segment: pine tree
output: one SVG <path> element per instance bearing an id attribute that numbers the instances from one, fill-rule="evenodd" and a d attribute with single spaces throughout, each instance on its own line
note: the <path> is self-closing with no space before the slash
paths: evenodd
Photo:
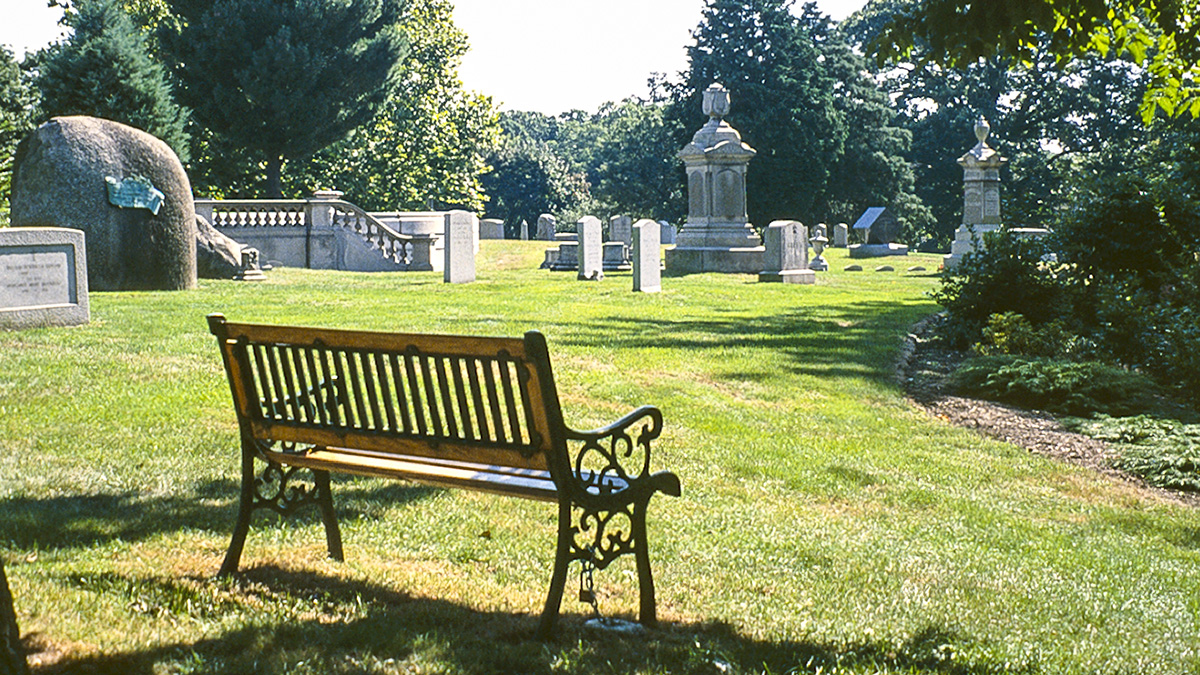
<path id="1" fill-rule="evenodd" d="M 41 55 L 36 83 L 42 97 L 41 105 L 44 116 L 88 115 L 117 121 L 145 131 L 163 140 L 186 162 L 188 157 L 188 136 L 185 130 L 187 113 L 174 101 L 165 69 L 149 56 L 145 38 L 116 0 L 85 0 L 68 20 L 75 31 L 71 38 L 53 46 Z"/>
<path id="2" fill-rule="evenodd" d="M 773 219 L 788 218 L 810 223 L 819 219 L 818 204 L 832 167 L 845 148 L 846 127 L 834 104 L 833 84 L 820 61 L 821 54 L 791 11 L 792 0 L 708 0 L 701 22 L 693 34 L 695 43 L 687 48 L 689 65 L 681 87 L 676 87 L 672 116 L 678 118 L 689 136 L 704 123 L 700 94 L 715 81 L 729 89 L 732 105 L 726 119 L 758 153 L 749 166 L 747 177 L 747 210 L 751 221 L 764 228 Z"/>
<path id="3" fill-rule="evenodd" d="M 399 22 L 403 8 L 402 0 L 169 0 L 170 9 L 180 22 L 180 29 L 159 34 L 163 46 L 182 85 L 179 98 L 191 107 L 198 122 L 226 145 L 254 151 L 266 166 L 266 193 L 277 198 L 283 195 L 282 172 L 285 161 L 307 158 L 371 120 L 395 87 L 406 44 Z"/>

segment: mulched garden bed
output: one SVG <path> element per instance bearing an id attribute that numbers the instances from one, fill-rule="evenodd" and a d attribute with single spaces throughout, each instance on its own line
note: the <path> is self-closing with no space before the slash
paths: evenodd
<path id="1" fill-rule="evenodd" d="M 1200 507 L 1200 496 L 1153 486 L 1139 478 L 1114 468 L 1118 453 L 1103 442 L 1065 429 L 1055 416 L 1046 412 L 1026 410 L 998 403 L 954 395 L 947 383 L 947 377 L 969 355 L 964 352 L 950 349 L 937 336 L 935 330 L 939 317 L 934 316 L 915 324 L 897 364 L 897 375 L 912 400 L 931 414 L 957 426 L 974 429 L 983 435 L 1010 443 L 1026 450 L 1089 468 L 1119 481 L 1131 484 L 1169 500 Z"/>

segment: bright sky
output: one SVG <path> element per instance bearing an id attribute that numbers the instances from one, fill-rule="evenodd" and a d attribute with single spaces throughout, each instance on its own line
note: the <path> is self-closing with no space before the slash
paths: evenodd
<path id="1" fill-rule="evenodd" d="M 468 88 L 493 96 L 502 108 L 555 114 L 572 109 L 594 111 L 601 103 L 647 93 L 646 81 L 652 72 L 675 74 L 686 66 L 685 46 L 691 42 L 690 33 L 699 23 L 704 0 L 455 0 L 455 23 L 468 34 L 472 48 L 465 58 L 459 73 Z M 62 36 L 62 28 L 56 25 L 62 10 L 47 7 L 47 0 L 0 0 L 0 41 L 20 58 L 26 51 L 35 51 Z M 862 7 L 868 0 L 817 0 L 818 8 L 838 20 Z"/>

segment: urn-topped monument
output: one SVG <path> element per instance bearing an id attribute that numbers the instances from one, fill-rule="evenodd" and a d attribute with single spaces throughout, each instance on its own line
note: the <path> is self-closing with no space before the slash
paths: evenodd
<path id="1" fill-rule="evenodd" d="M 746 170 L 756 151 L 741 140 L 740 133 L 722 119 L 730 110 L 729 91 L 715 82 L 703 94 L 703 111 L 709 118 L 708 122 L 694 134 L 692 141 L 677 154 L 685 165 L 688 187 L 688 214 L 686 223 L 677 235 L 676 246 L 666 251 L 666 269 L 671 274 L 708 272 L 757 273 L 763 269 L 763 248 L 761 240 L 748 220 L 746 209 Z"/>
<path id="2" fill-rule="evenodd" d="M 943 258 L 943 267 L 948 270 L 956 267 L 966 253 L 983 248 L 983 234 L 1000 229 L 1001 223 L 1000 188 L 1000 169 L 1007 160 L 986 144 L 990 131 L 990 126 L 982 116 L 973 127 L 978 143 L 957 161 L 964 170 L 964 196 L 962 225 L 956 230 L 950 254 Z"/>

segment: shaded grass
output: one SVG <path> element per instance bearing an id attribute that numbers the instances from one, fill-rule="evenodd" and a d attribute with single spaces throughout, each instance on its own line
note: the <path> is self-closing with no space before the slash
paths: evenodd
<path id="1" fill-rule="evenodd" d="M 931 419 L 908 404 L 890 378 L 893 359 L 908 325 L 937 308 L 925 295 L 937 281 L 925 274 L 841 272 L 843 251 L 830 251 L 832 269 L 810 287 L 758 284 L 748 275 L 699 275 L 666 280 L 660 295 L 632 295 L 629 274 L 613 274 L 597 284 L 535 269 L 545 244 L 484 241 L 476 285 L 443 285 L 435 274 L 360 274 L 277 269 L 266 283 L 203 282 L 197 293 L 94 293 L 91 326 L 0 335 L 0 535 L 23 629 L 30 632 L 39 672 L 161 673 L 516 672 L 1186 673 L 1199 671 L 1200 520 L 1194 511 Z M 552 644 L 530 641 L 553 559 L 554 510 L 543 504 L 363 479 L 336 478 L 335 497 L 347 546 L 347 563 L 327 562 L 315 513 L 288 522 L 257 516 L 244 557 L 246 574 L 235 582 L 212 580 L 232 526 L 236 493 L 237 433 L 217 350 L 202 318 L 217 310 L 236 320 L 392 330 L 517 335 L 534 327 L 547 335 L 568 422 L 580 428 L 603 424 L 642 402 L 660 405 L 668 422 L 653 462 L 681 475 L 684 497 L 655 499 L 649 517 L 662 629 L 642 638 L 597 637 L 581 627 L 587 608 L 568 599 L 563 634 Z M 602 610 L 628 617 L 636 610 L 633 566 L 623 561 L 598 575 Z M 931 270 L 937 258 L 913 256 Z"/>

